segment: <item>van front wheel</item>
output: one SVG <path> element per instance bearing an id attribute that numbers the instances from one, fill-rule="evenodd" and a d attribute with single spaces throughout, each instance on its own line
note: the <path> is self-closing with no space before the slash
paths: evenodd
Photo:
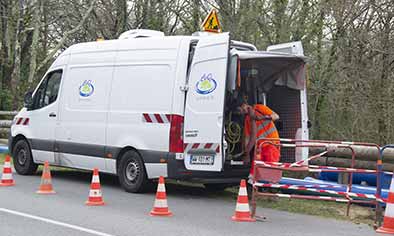
<path id="1" fill-rule="evenodd" d="M 31 152 L 30 147 L 26 140 L 22 139 L 18 141 L 17 141 L 13 149 L 13 161 L 14 167 L 17 173 L 23 175 L 30 175 L 35 173 L 37 169 L 38 165 L 33 162 L 33 160 Z"/>
<path id="2" fill-rule="evenodd" d="M 125 190 L 125 191 L 134 193 L 141 192 L 147 187 L 148 183 L 147 177 L 143 161 L 138 153 L 132 150 L 128 150 L 122 155 L 120 159 L 120 163 L 118 169 L 118 177 L 121 185 Z"/>

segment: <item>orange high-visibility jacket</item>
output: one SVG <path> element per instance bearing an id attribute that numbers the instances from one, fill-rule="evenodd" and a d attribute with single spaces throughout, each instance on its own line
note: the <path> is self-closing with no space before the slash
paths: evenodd
<path id="1" fill-rule="evenodd" d="M 272 120 L 258 120 L 260 121 L 255 120 L 257 129 L 256 136 L 257 143 L 259 143 L 264 142 L 260 139 L 269 138 L 279 138 L 279 134 Z M 253 106 L 255 114 L 258 115 L 272 115 L 273 111 L 268 107 L 264 105 L 260 104 L 257 104 Z M 244 127 L 245 137 L 250 138 L 251 128 L 250 119 L 251 118 L 247 115 L 245 119 L 245 125 Z M 276 143 L 278 142 L 273 142 Z"/>

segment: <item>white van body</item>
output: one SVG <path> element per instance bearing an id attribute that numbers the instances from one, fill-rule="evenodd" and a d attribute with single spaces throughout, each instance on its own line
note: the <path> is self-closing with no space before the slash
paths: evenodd
<path id="1" fill-rule="evenodd" d="M 12 152 L 17 140 L 24 139 L 28 141 L 34 163 L 40 164 L 46 161 L 53 165 L 90 170 L 97 167 L 102 172 L 118 175 L 119 161 L 126 150 L 135 150 L 142 158 L 147 178 L 152 179 L 162 176 L 177 179 L 203 179 L 213 182 L 235 182 L 247 176 L 248 167 L 226 159 L 226 142 L 224 138 L 224 114 L 229 73 L 228 68 L 232 57 L 248 60 L 252 58 L 285 57 L 303 59 L 302 45 L 298 42 L 268 48 L 272 51 L 283 50 L 290 47 L 296 51 L 291 54 L 258 52 L 253 45 L 230 40 L 228 33 L 187 36 L 163 36 L 156 33 L 150 37 L 145 31 L 141 37 L 133 37 L 128 34 L 121 39 L 76 44 L 61 53 L 49 69 L 33 94 L 33 108 L 23 108 L 16 117 L 12 126 L 9 145 Z M 302 88 L 296 91 L 301 120 L 291 138 L 308 139 L 306 90 L 304 84 Z M 297 159 L 304 158 L 309 154 L 303 150 L 297 153 Z"/>

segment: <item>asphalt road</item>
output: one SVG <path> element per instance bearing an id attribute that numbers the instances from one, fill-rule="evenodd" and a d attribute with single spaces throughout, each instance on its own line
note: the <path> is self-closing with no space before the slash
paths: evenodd
<path id="1" fill-rule="evenodd" d="M 264 214 L 267 218 L 266 222 L 246 223 L 238 223 L 230 220 L 235 208 L 235 202 L 214 198 L 211 194 L 207 194 L 203 188 L 198 187 L 180 186 L 175 184 L 167 185 L 167 193 L 170 210 L 174 213 L 174 217 L 164 218 L 148 216 L 154 201 L 155 191 L 143 194 L 132 194 L 124 192 L 119 185 L 116 177 L 108 175 L 100 175 L 104 200 L 108 205 L 97 207 L 90 207 L 83 205 L 88 196 L 91 174 L 77 171 L 59 171 L 52 173 L 54 187 L 57 193 L 56 195 L 39 195 L 35 193 L 40 182 L 40 175 L 30 176 L 20 176 L 13 174 L 17 186 L 9 187 L 0 187 L 0 236 L 43 236 L 50 235 L 63 236 L 96 235 L 107 236 L 150 235 L 193 236 L 202 235 L 206 236 L 233 235 L 279 235 L 290 236 L 331 235 L 356 236 L 375 235 L 373 229 L 366 225 L 358 225 L 348 222 L 259 208 L 257 213 Z"/>

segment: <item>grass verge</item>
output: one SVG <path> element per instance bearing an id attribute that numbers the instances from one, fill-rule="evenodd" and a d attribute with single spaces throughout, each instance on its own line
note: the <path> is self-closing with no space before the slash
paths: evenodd
<path id="1" fill-rule="evenodd" d="M 346 217 L 347 203 L 342 203 L 314 200 L 293 199 L 281 198 L 259 197 L 258 196 L 257 201 L 258 210 L 257 208 L 257 215 L 265 215 L 263 208 L 267 208 L 272 209 L 294 213 L 330 218 L 339 220 L 350 221 L 357 224 L 363 223 L 368 225 L 373 226 L 375 217 L 375 212 L 373 208 L 365 206 L 355 205 L 351 205 L 349 217 L 347 215 Z M 209 197 L 222 199 L 228 201 L 234 202 L 234 208 L 238 193 L 238 187 L 232 187 L 225 190 L 226 191 L 211 193 L 208 194 Z M 193 184 L 182 182 L 178 182 L 178 184 L 190 186 L 195 186 L 198 184 Z"/>
<path id="2" fill-rule="evenodd" d="M 4 161 L 6 154 L 0 153 L 0 164 L 1 166 Z"/>
<path id="3" fill-rule="evenodd" d="M 356 205 L 351 205 L 350 212 L 349 216 L 346 216 L 347 208 L 347 203 L 342 203 L 316 200 L 292 199 L 282 198 L 258 197 L 257 204 L 260 207 L 265 208 L 269 208 L 284 211 L 328 218 L 334 218 L 334 219 L 351 221 L 355 223 L 363 223 L 372 226 L 374 222 L 375 212 L 371 207 Z M 237 194 L 238 190 L 233 188 L 226 191 L 233 192 Z M 260 212 L 263 214 L 265 212 Z"/>

